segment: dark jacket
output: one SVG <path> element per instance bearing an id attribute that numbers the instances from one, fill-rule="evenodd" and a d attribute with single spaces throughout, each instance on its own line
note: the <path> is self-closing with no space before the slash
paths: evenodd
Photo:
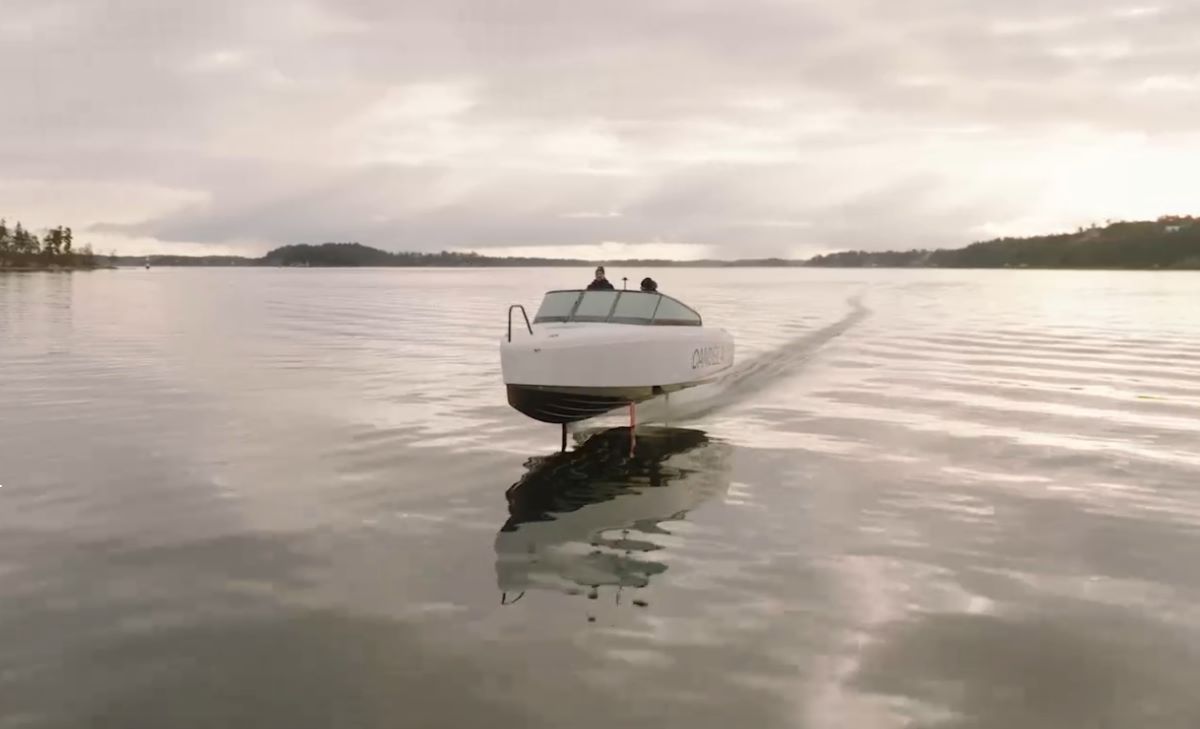
<path id="1" fill-rule="evenodd" d="M 587 290 L 614 290 L 614 286 L 606 279 L 595 279 L 588 285 Z"/>

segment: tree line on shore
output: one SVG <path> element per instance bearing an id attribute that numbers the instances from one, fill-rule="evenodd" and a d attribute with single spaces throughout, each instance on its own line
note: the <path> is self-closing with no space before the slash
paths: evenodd
<path id="1" fill-rule="evenodd" d="M 1068 233 L 1020 238 L 1010 237 L 978 242 L 959 249 L 891 251 L 843 251 L 801 260 L 778 259 L 678 261 L 646 260 L 606 261 L 607 265 L 655 266 L 878 267 L 1186 269 L 1200 269 L 1200 218 L 1185 216 L 1165 216 L 1153 221 L 1109 221 L 1103 228 L 1095 225 Z M 401 267 L 592 266 L 598 262 L 586 260 L 488 256 L 470 252 L 391 252 L 355 243 L 287 244 L 257 258 L 237 256 L 98 256 L 87 246 L 75 249 L 72 229 L 61 226 L 47 230 L 40 239 L 17 222 L 12 229 L 0 218 L 0 268 L 93 268 L 103 265 L 228 266 Z"/>
<path id="2" fill-rule="evenodd" d="M 651 267 L 663 266 L 866 267 L 1144 269 L 1200 269 L 1200 218 L 1172 215 L 1149 221 L 1109 221 L 1102 227 L 1094 224 L 1071 233 L 1026 237 L 1007 237 L 973 243 L 963 248 L 951 249 L 892 251 L 849 251 L 816 256 L 806 260 L 779 259 L 674 261 L 652 260 L 607 261 L 607 265 Z M 507 258 L 443 251 L 439 253 L 388 252 L 356 243 L 327 243 L 320 245 L 289 245 L 278 248 L 255 260 L 253 265 L 298 266 L 591 266 L 598 262 L 575 259 Z"/>
<path id="3" fill-rule="evenodd" d="M 0 268 L 95 268 L 99 262 L 90 245 L 74 248 L 74 235 L 70 227 L 59 226 L 48 230 L 41 237 L 31 232 L 18 222 L 10 229 L 6 219 L 0 219 Z"/>
<path id="4" fill-rule="evenodd" d="M 845 267 L 1025 268 L 1120 269 L 1200 269 L 1200 219 L 1189 216 L 1164 216 L 1152 221 L 1110 221 L 1103 227 L 1095 225 L 1068 233 L 1018 238 L 1008 237 L 974 243 L 963 248 L 952 249 L 893 251 L 848 251 L 816 256 L 805 263 L 809 266 Z"/>

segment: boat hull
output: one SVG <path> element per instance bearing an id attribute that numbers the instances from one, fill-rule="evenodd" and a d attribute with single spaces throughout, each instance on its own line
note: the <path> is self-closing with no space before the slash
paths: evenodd
<path id="1" fill-rule="evenodd" d="M 566 325 L 536 327 L 535 333 L 501 343 L 501 363 L 510 405 L 530 418 L 549 423 L 567 423 L 587 419 L 621 406 L 711 381 L 731 367 L 734 353 L 732 337 L 724 330 L 696 327 L 625 326 L 612 324 Z"/>
<path id="2" fill-rule="evenodd" d="M 631 402 L 638 402 L 654 395 L 650 395 L 636 399 L 609 394 L 546 389 L 541 387 L 509 384 L 507 388 L 508 403 L 515 409 L 530 418 L 547 423 L 571 423 L 597 416 Z"/>

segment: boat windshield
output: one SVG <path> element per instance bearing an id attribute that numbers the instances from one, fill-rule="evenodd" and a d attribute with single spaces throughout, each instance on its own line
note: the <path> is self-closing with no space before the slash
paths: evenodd
<path id="1" fill-rule="evenodd" d="M 547 292 L 534 319 L 534 323 L 563 322 L 599 322 L 644 325 L 700 326 L 702 322 L 699 314 L 689 307 L 671 297 L 657 293 L 648 293 L 636 291 L 585 290 L 568 290 Z"/>

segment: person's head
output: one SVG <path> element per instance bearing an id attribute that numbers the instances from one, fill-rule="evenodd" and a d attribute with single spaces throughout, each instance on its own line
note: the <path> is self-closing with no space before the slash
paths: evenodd
<path id="1" fill-rule="evenodd" d="M 598 266 L 595 270 L 595 280 L 605 280 L 606 276 L 604 266 Z"/>
<path id="2" fill-rule="evenodd" d="M 653 279 L 646 277 L 641 282 L 641 291 L 651 293 L 657 292 L 657 283 Z"/>

